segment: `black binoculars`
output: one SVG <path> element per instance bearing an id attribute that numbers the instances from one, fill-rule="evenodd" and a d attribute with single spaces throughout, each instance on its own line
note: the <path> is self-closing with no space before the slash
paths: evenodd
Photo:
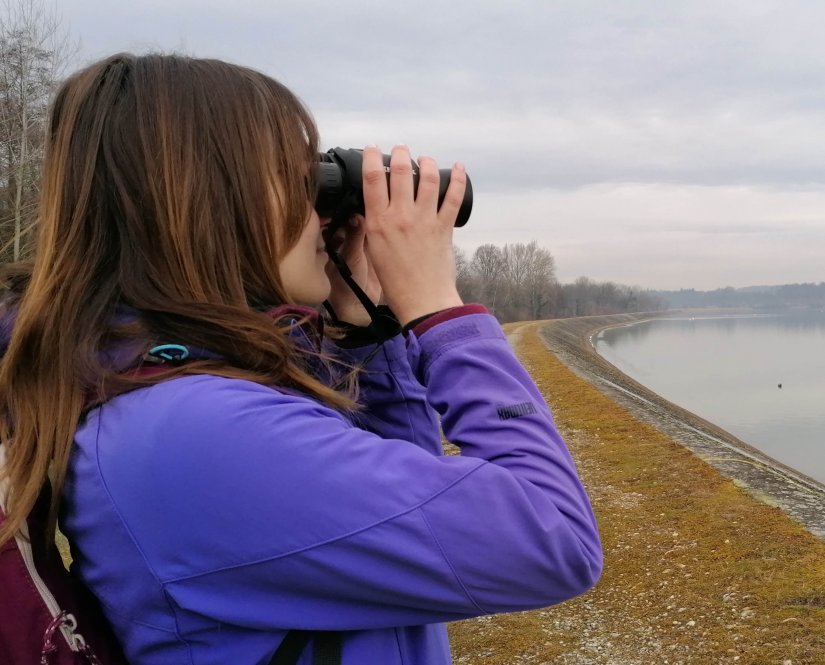
<path id="1" fill-rule="evenodd" d="M 328 217 L 332 220 L 327 230 L 332 234 L 354 214 L 365 214 L 362 181 L 362 150 L 354 149 L 344 149 L 339 147 L 331 149 L 325 153 L 319 153 L 316 174 L 318 185 L 315 208 L 320 217 Z M 464 226 L 468 220 L 472 209 L 473 197 L 472 186 L 468 176 L 463 200 L 455 223 L 456 227 Z M 440 177 L 438 207 L 442 204 L 450 179 L 451 169 L 439 169 Z M 418 165 L 412 160 L 414 189 L 417 193 L 419 178 Z M 383 160 L 389 180 L 390 155 L 384 154 Z"/>

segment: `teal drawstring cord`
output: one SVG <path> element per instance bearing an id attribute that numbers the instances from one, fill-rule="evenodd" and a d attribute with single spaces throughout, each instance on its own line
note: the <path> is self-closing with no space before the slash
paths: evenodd
<path id="1" fill-rule="evenodd" d="M 160 362 L 180 362 L 186 360 L 189 356 L 189 349 L 185 346 L 177 344 L 163 344 L 154 347 L 148 351 L 147 355 L 160 360 Z"/>

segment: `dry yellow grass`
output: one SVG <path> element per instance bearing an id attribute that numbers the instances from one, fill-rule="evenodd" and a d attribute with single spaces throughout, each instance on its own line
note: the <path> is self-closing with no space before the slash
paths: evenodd
<path id="1" fill-rule="evenodd" d="M 652 427 L 641 422 L 570 371 L 547 350 L 536 334 L 539 323 L 524 327 L 515 349 L 543 392 L 570 447 L 593 502 L 605 549 L 605 572 L 595 590 L 561 606 L 524 613 L 487 617 L 453 624 L 449 627 L 456 664 L 560 663 L 566 665 L 720 665 L 825 665 L 825 544 L 776 509 L 760 503 L 689 452 Z"/>

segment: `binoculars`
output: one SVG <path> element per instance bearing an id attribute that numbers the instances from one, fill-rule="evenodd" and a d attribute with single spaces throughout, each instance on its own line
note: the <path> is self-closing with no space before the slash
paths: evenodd
<path id="1" fill-rule="evenodd" d="M 362 151 L 357 149 L 346 149 L 338 147 L 318 155 L 316 174 L 318 185 L 315 207 L 320 217 L 328 217 L 332 220 L 327 230 L 331 235 L 354 214 L 365 214 L 362 181 Z M 455 224 L 456 228 L 464 226 L 468 220 L 472 209 L 473 197 L 472 185 L 468 176 L 463 200 Z M 438 206 L 442 204 L 450 179 L 451 169 L 439 169 L 440 176 Z M 414 190 L 417 192 L 419 177 L 418 165 L 412 160 Z M 389 180 L 390 155 L 384 154 L 383 160 Z"/>

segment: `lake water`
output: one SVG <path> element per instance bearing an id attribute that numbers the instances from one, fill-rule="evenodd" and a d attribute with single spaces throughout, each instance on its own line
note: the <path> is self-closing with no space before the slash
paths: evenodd
<path id="1" fill-rule="evenodd" d="M 595 340 L 597 352 L 625 373 L 663 397 L 714 423 L 779 461 L 825 484 L 825 312 L 801 312 L 774 316 L 665 318 L 603 331 Z"/>

